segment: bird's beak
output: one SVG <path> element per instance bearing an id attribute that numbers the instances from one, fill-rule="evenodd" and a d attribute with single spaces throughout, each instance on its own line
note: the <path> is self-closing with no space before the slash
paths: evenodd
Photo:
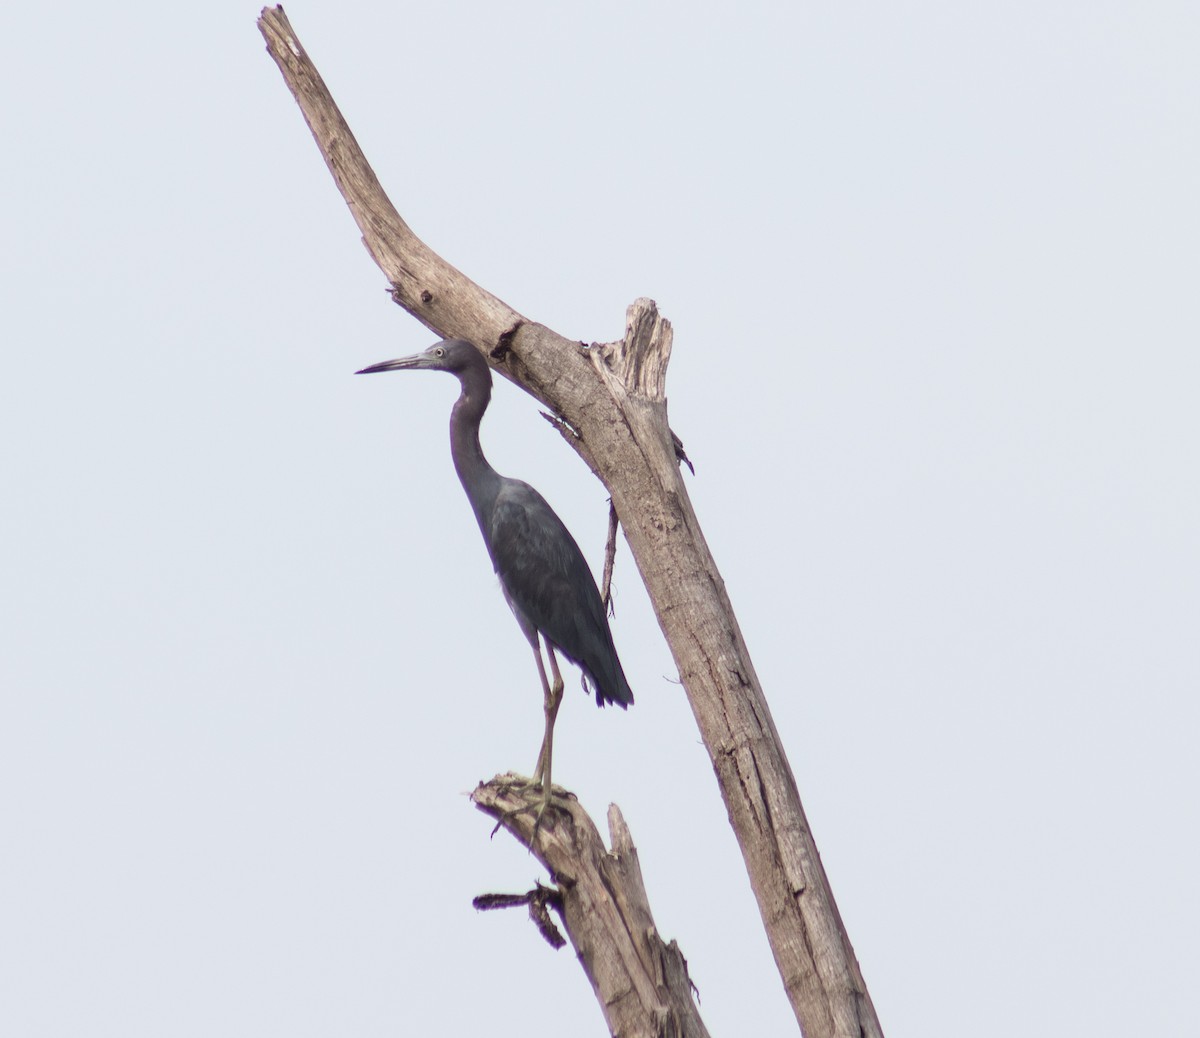
<path id="1" fill-rule="evenodd" d="M 424 367 L 428 359 L 424 354 L 417 354 L 408 357 L 381 362 L 367 367 L 356 372 L 356 374 L 364 374 L 400 370 L 413 369 Z"/>

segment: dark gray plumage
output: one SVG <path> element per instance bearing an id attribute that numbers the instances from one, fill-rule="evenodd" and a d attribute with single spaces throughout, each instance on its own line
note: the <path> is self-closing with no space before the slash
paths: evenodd
<path id="1" fill-rule="evenodd" d="M 634 699 L 618 658 L 598 587 L 576 541 L 542 496 L 527 483 L 499 475 L 485 459 L 479 441 L 479 425 L 490 400 L 492 381 L 490 369 L 478 351 L 467 341 L 443 340 L 419 354 L 366 367 L 359 374 L 398 370 L 439 370 L 456 375 L 462 391 L 452 410 L 450 424 L 451 453 L 458 476 L 470 502 L 506 598 L 533 649 L 544 693 L 546 729 L 533 780 L 543 785 L 543 810 L 550 797 L 553 726 L 564 687 L 555 656 L 555 650 L 579 666 L 599 705 L 614 703 L 625 709 Z M 539 634 L 545 643 L 554 683 L 548 681 L 539 645 Z"/>

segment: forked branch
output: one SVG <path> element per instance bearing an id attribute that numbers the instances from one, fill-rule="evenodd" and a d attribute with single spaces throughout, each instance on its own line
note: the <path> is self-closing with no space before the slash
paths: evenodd
<path id="1" fill-rule="evenodd" d="M 671 341 L 670 327 L 648 299 L 631 306 L 625 335 L 619 343 L 586 347 L 525 318 L 445 262 L 412 233 L 388 200 L 280 7 L 263 10 L 259 26 L 375 259 L 390 282 L 394 300 L 439 335 L 467 338 L 485 353 L 493 367 L 539 400 L 572 435 L 565 437 L 606 485 L 672 654 L 713 766 L 787 994 L 807 1038 L 874 1038 L 882 1033 L 802 809 L 796 784 L 716 564 L 709 551 L 679 471 L 681 449 L 667 422 L 665 376 Z"/>

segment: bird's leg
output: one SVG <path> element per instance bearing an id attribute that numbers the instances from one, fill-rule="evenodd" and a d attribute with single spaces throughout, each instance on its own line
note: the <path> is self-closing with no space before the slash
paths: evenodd
<path id="1" fill-rule="evenodd" d="M 535 658 L 544 696 L 544 710 L 548 713 L 552 695 L 551 686 L 547 676 L 539 645 L 535 640 L 534 645 Z M 550 730 L 548 727 L 540 748 L 533 774 L 533 785 L 541 784 L 547 761 L 548 745 L 551 740 Z"/>
<path id="2" fill-rule="evenodd" d="M 552 645 L 547 640 L 546 646 L 553 678 L 553 685 L 547 678 L 540 651 L 536 653 L 539 673 L 542 682 L 544 697 L 545 731 L 534 772 L 534 783 L 543 785 L 543 808 L 550 798 L 553 730 L 558 710 L 563 696 L 564 684 Z"/>
<path id="3" fill-rule="evenodd" d="M 545 734 L 535 769 L 535 785 L 540 779 L 542 787 L 542 799 L 537 811 L 531 836 L 531 842 L 536 836 L 544 813 L 552 797 L 551 767 L 554 724 L 563 695 L 564 683 L 558 667 L 552 644 L 547 640 L 546 647 L 553 676 L 553 685 L 547 682 L 540 652 L 538 652 L 538 665 L 544 689 Z"/>
<path id="4" fill-rule="evenodd" d="M 542 795 L 537 811 L 531 838 L 535 837 L 543 815 L 552 797 L 551 768 L 553 729 L 565 686 L 552 645 L 547 640 L 546 647 L 549 657 L 553 683 L 548 679 L 536 634 L 529 639 L 533 647 L 544 695 L 545 731 L 531 783 L 522 781 L 518 784 L 525 786 L 541 787 Z M 534 805 L 528 803 L 525 807 L 516 809 L 513 814 L 531 809 Z"/>
<path id="5" fill-rule="evenodd" d="M 547 640 L 546 646 L 553 678 L 553 684 L 549 686 L 544 685 L 545 697 L 544 706 L 546 726 L 542 749 L 539 756 L 535 779 L 541 777 L 543 788 L 543 812 L 551 797 L 551 770 L 553 735 L 554 726 L 563 695 L 564 682 L 558 667 L 553 645 Z"/>

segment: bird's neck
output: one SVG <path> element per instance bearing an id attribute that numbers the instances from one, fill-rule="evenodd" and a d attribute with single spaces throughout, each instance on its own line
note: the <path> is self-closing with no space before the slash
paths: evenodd
<path id="1" fill-rule="evenodd" d="M 499 484 L 499 477 L 487 461 L 482 450 L 479 437 L 480 422 L 490 400 L 491 388 L 490 372 L 485 366 L 482 371 L 470 369 L 460 377 L 462 391 L 452 410 L 450 424 L 451 452 L 456 472 L 479 518 L 480 509 L 493 500 Z"/>

